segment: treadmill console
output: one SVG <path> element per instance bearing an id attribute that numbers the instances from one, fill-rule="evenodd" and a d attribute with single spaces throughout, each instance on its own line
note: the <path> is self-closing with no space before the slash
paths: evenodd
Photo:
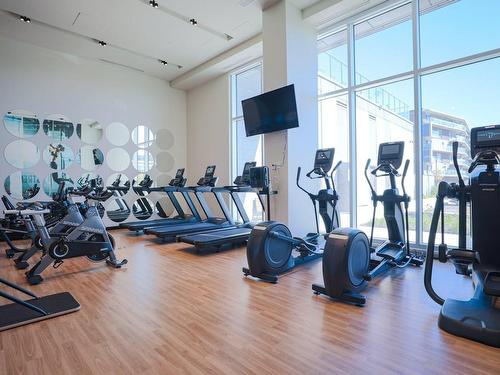
<path id="1" fill-rule="evenodd" d="M 252 188 L 257 188 L 263 191 L 268 191 L 270 184 L 269 173 L 269 169 L 266 165 L 261 167 L 254 167 L 250 168 L 249 173 L 249 183 Z"/>
<path id="2" fill-rule="evenodd" d="M 404 141 L 399 141 L 397 142 L 388 142 L 379 144 L 378 157 L 378 165 L 381 166 L 386 165 L 390 165 L 397 170 L 401 166 L 403 158 L 404 150 Z"/>
<path id="3" fill-rule="evenodd" d="M 216 165 L 212 165 L 207 167 L 205 173 L 204 177 L 200 178 L 200 180 L 196 183 L 200 186 L 215 186 L 217 182 L 218 178 L 214 177 Z"/>
<path id="4" fill-rule="evenodd" d="M 314 171 L 319 174 L 327 173 L 331 170 L 333 163 L 334 156 L 335 150 L 334 148 L 327 148 L 325 149 L 320 149 L 316 151 L 315 159 L 314 164 Z"/>
<path id="5" fill-rule="evenodd" d="M 498 154 L 500 154 L 500 125 L 493 125 L 489 126 L 474 128 L 471 129 L 471 157 L 474 158 L 476 154 L 482 151 L 489 150 L 494 151 Z"/>
<path id="6" fill-rule="evenodd" d="M 183 168 L 179 168 L 181 169 L 178 169 L 174 178 L 169 182 L 169 186 L 183 186 L 183 181 L 185 180 L 183 177 L 183 176 L 185 169 Z"/>
<path id="7" fill-rule="evenodd" d="M 246 162 L 241 176 L 237 176 L 235 180 L 234 179 L 234 184 L 238 186 L 249 186 L 250 184 L 250 169 L 256 167 L 256 162 Z"/>

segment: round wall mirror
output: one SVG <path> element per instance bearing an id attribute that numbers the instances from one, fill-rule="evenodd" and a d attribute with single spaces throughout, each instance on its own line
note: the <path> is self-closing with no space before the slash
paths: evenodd
<path id="1" fill-rule="evenodd" d="M 153 213 L 153 203 L 147 198 L 142 197 L 142 198 L 137 199 L 133 204 L 133 215 L 139 220 L 145 220 L 151 217 Z"/>
<path id="2" fill-rule="evenodd" d="M 130 209 L 128 205 L 124 199 L 116 198 L 109 201 L 106 205 L 106 213 L 109 219 L 115 222 L 122 222 L 128 218 L 130 214 Z"/>
<path id="3" fill-rule="evenodd" d="M 154 158 L 152 154 L 148 151 L 144 150 L 138 150 L 133 154 L 132 161 L 133 166 L 137 171 L 142 172 L 146 172 L 152 169 L 154 165 Z"/>
<path id="4" fill-rule="evenodd" d="M 103 164 L 104 160 L 104 155 L 100 149 L 90 145 L 85 145 L 80 148 L 77 155 L 77 161 L 84 170 L 91 171 L 95 170 L 98 167 Z"/>
<path id="5" fill-rule="evenodd" d="M 4 151 L 5 158 L 9 164 L 16 168 L 23 169 L 30 168 L 37 164 L 40 158 L 39 148 L 33 143 L 29 141 L 23 140 L 16 140 L 7 145 Z"/>
<path id="6" fill-rule="evenodd" d="M 81 141 L 85 143 L 92 144 L 97 144 L 101 140 L 103 133 L 103 128 L 101 124 L 97 121 L 92 119 L 84 119 L 78 123 L 76 128 L 77 134 Z"/>
<path id="7" fill-rule="evenodd" d="M 130 157 L 127 151 L 121 148 L 114 148 L 107 152 L 106 158 L 107 162 L 110 169 L 114 171 L 122 171 L 128 168 L 130 164 Z"/>
<path id="8" fill-rule="evenodd" d="M 15 111 L 10 111 L 5 114 L 3 119 L 4 125 L 8 132 L 17 137 L 22 138 L 26 138 L 34 136 L 39 131 L 40 125 L 39 120 L 35 114 L 31 112 L 23 110 L 13 110 Z"/>
<path id="9" fill-rule="evenodd" d="M 106 187 L 107 189 L 115 191 L 115 196 L 120 197 L 126 195 L 130 188 L 130 183 L 129 179 L 125 174 L 119 173 L 114 173 L 107 178 L 106 183 Z"/>
<path id="10" fill-rule="evenodd" d="M 140 148 L 146 148 L 150 147 L 153 143 L 155 139 L 154 134 L 148 127 L 141 125 L 139 125 L 132 130 L 132 142 Z"/>
<path id="11" fill-rule="evenodd" d="M 162 172 L 167 172 L 172 170 L 174 166 L 174 159 L 172 155 L 168 152 L 164 151 L 159 153 L 158 154 L 156 159 L 157 169 Z"/>
<path id="12" fill-rule="evenodd" d="M 132 187 L 134 192 L 139 195 L 143 195 L 144 196 L 149 194 L 148 187 L 154 187 L 155 185 L 154 181 L 153 180 L 150 175 L 142 173 L 136 175 L 132 182 Z"/>
<path id="13" fill-rule="evenodd" d="M 62 141 L 68 139 L 73 135 L 74 129 L 73 123 L 65 116 L 60 114 L 53 115 L 49 115 L 43 122 L 43 130 L 46 135 L 52 139 L 58 141 Z"/>
<path id="14" fill-rule="evenodd" d="M 105 134 L 106 138 L 112 145 L 117 146 L 123 146 L 128 143 L 130 136 L 127 126 L 119 122 L 114 122 L 110 124 L 105 128 Z"/>
<path id="15" fill-rule="evenodd" d="M 161 129 L 157 131 L 156 136 L 156 144 L 160 149 L 167 150 L 174 146 L 175 141 L 174 136 L 170 130 L 166 129 Z"/>
<path id="16" fill-rule="evenodd" d="M 43 160 L 53 169 L 63 170 L 69 167 L 74 159 L 74 154 L 71 148 L 65 144 L 55 142 L 48 145 L 43 152 Z"/>
<path id="17" fill-rule="evenodd" d="M 67 192 L 67 190 L 73 187 L 74 183 L 71 177 L 64 172 L 54 172 L 45 177 L 43 185 L 43 189 L 46 195 L 52 198 L 58 191 L 60 182 L 64 182 L 64 191 Z"/>
<path id="18" fill-rule="evenodd" d="M 31 172 L 25 171 L 20 171 L 12 173 L 10 176 L 7 176 L 4 182 L 4 188 L 7 193 L 14 198 L 19 200 L 23 200 L 30 199 L 36 196 L 40 190 L 40 182 L 37 176 Z"/>
<path id="19" fill-rule="evenodd" d="M 171 201 L 168 197 L 162 197 L 156 202 L 155 207 L 156 211 L 160 217 L 165 218 L 170 217 L 174 212 L 174 207 Z"/>
<path id="20" fill-rule="evenodd" d="M 77 180 L 76 184 L 76 188 L 80 189 L 86 186 L 101 187 L 103 187 L 103 181 L 102 177 L 94 173 L 85 173 Z"/>

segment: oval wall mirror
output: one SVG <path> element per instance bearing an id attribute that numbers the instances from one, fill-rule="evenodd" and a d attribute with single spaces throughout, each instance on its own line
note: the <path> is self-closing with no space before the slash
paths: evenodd
<path id="1" fill-rule="evenodd" d="M 121 173 L 114 173 L 107 178 L 106 183 L 106 188 L 115 192 L 114 196 L 119 197 L 124 196 L 129 191 L 130 187 L 130 180 L 125 174 Z"/>
<path id="2" fill-rule="evenodd" d="M 4 150 L 4 154 L 5 158 L 10 165 L 19 169 L 23 169 L 30 168 L 37 164 L 40 158 L 40 153 L 38 147 L 33 143 L 29 141 L 23 140 L 17 140 L 8 144 Z"/>
<path id="3" fill-rule="evenodd" d="M 130 214 L 130 209 L 127 203 L 124 199 L 118 198 L 111 199 L 106 205 L 106 213 L 109 219 L 115 222 L 122 222 L 128 218 Z"/>
<path id="4" fill-rule="evenodd" d="M 154 134 L 148 127 L 141 125 L 139 125 L 132 130 L 132 140 L 135 145 L 140 148 L 146 148 L 150 147 L 153 143 L 155 139 Z"/>
<path id="5" fill-rule="evenodd" d="M 133 154 L 132 161 L 133 167 L 139 172 L 147 172 L 153 168 L 154 164 L 154 158 L 152 154 L 148 151 L 144 150 L 138 150 Z"/>
<path id="6" fill-rule="evenodd" d="M 110 169 L 114 171 L 122 171 L 128 168 L 130 164 L 130 157 L 127 151 L 121 148 L 114 148 L 107 152 L 106 159 L 107 163 Z"/>
<path id="7" fill-rule="evenodd" d="M 69 167 L 74 159 L 74 154 L 71 148 L 65 144 L 55 142 L 48 145 L 43 152 L 43 160 L 53 169 L 63 170 Z"/>
<path id="8" fill-rule="evenodd" d="M 148 174 L 141 173 L 141 174 L 136 175 L 132 182 L 132 187 L 134 192 L 139 195 L 144 195 L 144 196 L 149 194 L 149 192 L 147 188 L 155 186 L 154 182 L 150 175 Z"/>
<path id="9" fill-rule="evenodd" d="M 104 160 L 104 155 L 100 149 L 90 145 L 85 145 L 80 148 L 78 152 L 76 160 L 84 170 L 92 171 L 96 169 L 103 164 Z"/>
<path id="10" fill-rule="evenodd" d="M 38 132 L 40 128 L 40 124 L 39 120 L 35 114 L 29 111 L 23 110 L 14 110 L 6 113 L 3 118 L 4 125 L 8 132 L 17 137 L 22 138 L 28 138 L 34 136 Z"/>
<path id="11" fill-rule="evenodd" d="M 112 145 L 117 146 L 123 146 L 128 143 L 130 137 L 129 130 L 126 125 L 119 122 L 114 122 L 110 124 L 105 128 L 105 134 L 106 138 Z"/>
<path id="12" fill-rule="evenodd" d="M 43 189 L 46 195 L 52 198 L 58 191 L 60 182 L 64 182 L 64 191 L 66 192 L 74 186 L 74 183 L 72 178 L 64 172 L 54 172 L 45 177 L 43 185 Z"/>
<path id="13" fill-rule="evenodd" d="M 142 198 L 137 199 L 133 204 L 133 215 L 139 220 L 145 220 L 151 217 L 153 213 L 153 203 L 147 198 L 142 197 Z"/>
<path id="14" fill-rule="evenodd" d="M 102 177 L 97 174 L 93 173 L 85 173 L 77 179 L 76 184 L 76 188 L 78 189 L 82 188 L 86 186 L 100 187 L 104 187 Z"/>
<path id="15" fill-rule="evenodd" d="M 49 115 L 43 122 L 43 130 L 46 135 L 50 138 L 57 141 L 62 141 L 70 138 L 73 134 L 74 130 L 74 126 L 72 122 L 65 116 L 60 114 L 55 114 L 53 115 Z"/>
<path id="16" fill-rule="evenodd" d="M 174 136 L 170 130 L 166 129 L 161 129 L 157 131 L 156 136 L 156 144 L 159 148 L 163 150 L 167 150 L 174 146 L 174 142 L 175 144 Z"/>
<path id="17" fill-rule="evenodd" d="M 103 133 L 103 128 L 101 124 L 97 121 L 92 119 L 82 119 L 77 125 L 76 131 L 78 136 L 82 142 L 90 144 L 97 144 L 101 140 Z"/>
<path id="18" fill-rule="evenodd" d="M 171 201 L 168 197 L 162 197 L 156 202 L 155 207 L 156 211 L 160 217 L 165 218 L 170 217 L 174 212 L 174 207 Z"/>
<path id="19" fill-rule="evenodd" d="M 23 200 L 30 199 L 36 196 L 40 190 L 40 182 L 38 178 L 34 173 L 27 171 L 17 171 L 6 177 L 4 184 L 4 188 L 7 193 L 14 198 L 19 200 Z"/>
<path id="20" fill-rule="evenodd" d="M 158 154 L 156 158 L 156 166 L 159 171 L 163 172 L 167 172 L 172 170 L 174 166 L 174 159 L 172 155 L 168 152 L 164 151 L 159 153 Z"/>

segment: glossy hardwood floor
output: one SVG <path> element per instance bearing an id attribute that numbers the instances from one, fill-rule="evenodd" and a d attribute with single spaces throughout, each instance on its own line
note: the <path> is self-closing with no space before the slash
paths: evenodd
<path id="1" fill-rule="evenodd" d="M 239 374 L 498 374 L 500 370 L 500 350 L 453 336 L 441 331 L 437 326 L 439 307 L 428 298 L 423 287 L 423 270 L 410 268 L 405 271 L 397 270 L 386 277 L 373 282 L 367 293 L 368 303 L 364 308 L 342 305 L 311 293 L 311 283 L 321 281 L 321 261 L 305 266 L 282 278 L 277 286 L 243 278 L 240 268 L 246 264 L 244 248 L 208 255 L 198 255 L 182 244 L 159 245 L 143 237 L 129 236 L 127 232 L 115 231 L 119 256 L 128 258 L 129 263 L 124 269 L 114 270 L 102 264 L 93 264 L 83 259 L 67 261 L 60 269 L 47 269 L 44 284 L 30 288 L 40 295 L 69 290 L 83 306 L 79 312 L 0 333 L 0 374 Z M 472 292 L 470 282 L 455 274 L 448 266 L 438 265 L 435 278 L 449 285 L 437 289 L 447 295 L 466 297 Z M 0 275 L 27 286 L 22 271 L 17 271 L 3 254 L 0 258 Z"/>

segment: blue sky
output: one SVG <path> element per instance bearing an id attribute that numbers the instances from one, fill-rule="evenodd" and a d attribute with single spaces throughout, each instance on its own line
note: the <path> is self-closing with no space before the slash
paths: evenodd
<path id="1" fill-rule="evenodd" d="M 462 0 L 421 16 L 421 59 L 423 67 L 500 47 L 500 0 Z M 496 59 L 422 77 L 422 99 L 424 108 L 436 110 L 463 118 L 472 126 L 480 126 L 500 122 L 500 59 Z M 370 79 L 376 79 L 411 70 L 412 66 L 412 26 L 410 20 L 380 32 L 358 39 L 356 43 L 356 62 L 357 72 Z M 385 89 L 412 106 L 413 100 L 413 84 L 411 80 L 389 86 Z M 341 46 L 335 54 L 345 62 L 346 52 Z"/>

